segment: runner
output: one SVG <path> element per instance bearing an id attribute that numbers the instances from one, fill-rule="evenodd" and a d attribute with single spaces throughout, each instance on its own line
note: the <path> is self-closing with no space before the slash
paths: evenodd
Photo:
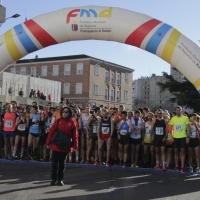
<path id="1" fill-rule="evenodd" d="M 28 128 L 29 118 L 27 117 L 26 116 L 25 110 L 22 108 L 20 108 L 19 111 L 19 117 L 17 117 L 16 122 L 16 126 L 17 130 L 16 131 L 15 144 L 13 154 L 13 158 L 12 156 L 11 160 L 14 160 L 16 155 L 17 150 L 19 142 L 21 141 L 21 149 L 20 160 L 24 160 L 24 150 L 27 134 L 28 136 Z"/>
<path id="2" fill-rule="evenodd" d="M 91 108 L 89 104 L 86 104 L 84 113 L 81 114 L 81 122 L 80 120 L 81 126 L 80 125 L 81 129 L 81 159 L 82 159 L 80 163 L 81 164 L 85 164 L 85 146 L 87 146 L 86 135 L 87 134 L 86 129 L 87 122 L 90 116 L 90 110 Z"/>
<path id="3" fill-rule="evenodd" d="M 45 118 L 45 125 L 44 130 L 43 145 L 44 145 L 43 150 L 43 162 L 46 162 L 47 160 L 47 151 L 46 140 L 47 140 L 50 129 L 56 119 L 55 119 L 54 115 L 54 111 L 55 111 L 53 107 L 51 107 L 50 109 L 50 113 L 49 111 L 48 114 Z M 52 159 L 52 151 L 50 148 L 49 157 L 49 161 L 53 160 Z"/>
<path id="4" fill-rule="evenodd" d="M 26 159 L 27 161 L 32 160 L 36 160 L 38 149 L 38 147 L 40 139 L 42 129 L 41 126 L 44 126 L 45 121 L 44 120 L 44 114 L 39 112 L 38 107 L 39 106 L 32 106 L 32 112 L 30 116 L 29 123 L 30 128 L 29 128 L 28 145 L 28 157 Z M 33 157 L 31 156 L 32 154 L 33 141 L 35 138 L 35 145 L 33 149 Z"/>
<path id="5" fill-rule="evenodd" d="M 131 121 L 127 119 L 127 112 L 125 111 L 121 111 L 122 119 L 119 124 L 118 130 L 118 134 L 119 150 L 119 160 L 120 158 L 119 166 L 123 166 L 121 167 L 125 168 L 127 167 L 126 160 L 127 162 L 127 157 L 129 144 L 130 138 L 130 134 L 133 130 L 133 127 Z"/>
<path id="6" fill-rule="evenodd" d="M 112 165 L 113 163 L 115 167 L 116 166 L 118 165 L 118 142 L 117 131 L 119 123 L 121 120 L 121 115 L 118 111 L 118 108 L 115 107 L 114 110 L 114 115 L 112 117 L 114 124 L 114 128 L 113 135 L 110 137 L 112 137 L 111 152 L 111 157 Z"/>
<path id="7" fill-rule="evenodd" d="M 185 163 L 185 152 L 186 144 L 189 144 L 190 140 L 190 130 L 189 121 L 187 117 L 181 114 L 182 110 L 183 109 L 179 106 L 177 106 L 175 110 L 176 114 L 170 121 L 170 123 L 173 127 L 172 126 L 173 134 L 172 141 L 174 146 L 175 158 L 175 165 L 174 170 L 178 171 L 178 164 L 179 154 L 180 156 L 179 149 L 181 152 L 181 172 L 184 173 L 185 171 L 184 165 Z M 186 128 L 187 130 L 187 135 L 186 132 Z"/>
<path id="8" fill-rule="evenodd" d="M 72 112 L 72 118 L 71 118 L 74 123 L 77 130 L 78 145 L 79 143 L 80 145 L 79 138 L 80 140 L 80 136 L 79 132 L 80 130 L 79 126 L 80 122 L 79 123 L 80 119 L 78 117 L 78 112 L 79 112 L 77 108 L 71 108 Z M 72 154 L 74 150 L 76 154 L 76 163 L 79 164 L 79 146 L 76 150 L 72 148 L 70 149 L 69 156 L 69 163 L 72 163 Z"/>
<path id="9" fill-rule="evenodd" d="M 197 168 L 196 167 L 196 172 L 199 173 L 200 173 L 199 162 L 199 156 L 200 158 L 199 149 L 200 151 L 199 146 L 199 136 L 200 128 L 197 122 L 197 114 L 195 113 L 189 115 L 190 119 L 189 117 L 190 125 L 190 134 L 191 132 L 190 136 L 189 149 L 188 147 L 189 151 L 189 172 L 193 172 L 192 162 L 193 160 L 194 155 L 193 152 L 195 152 Z"/>
<path id="10" fill-rule="evenodd" d="M 15 130 L 16 118 L 19 116 L 18 113 L 12 111 L 12 104 L 8 104 L 6 107 L 6 111 L 3 115 L 2 113 L 2 120 L 4 124 L 3 131 L 4 143 L 5 143 L 4 147 L 5 151 L 5 157 L 4 155 L 3 159 L 8 159 L 8 154 L 9 152 L 12 153 L 14 149 L 14 144 Z M 10 159 L 12 160 L 14 159 L 12 155 L 11 155 Z M 9 145 L 9 141 L 10 143 L 10 149 L 8 149 Z"/>
<path id="11" fill-rule="evenodd" d="M 162 163 L 162 167 L 163 171 L 166 171 L 165 153 L 166 140 L 167 136 L 166 131 L 166 125 L 165 121 L 162 116 L 163 114 L 163 112 L 160 108 L 158 111 L 158 116 L 156 120 L 155 121 L 153 129 L 155 133 L 154 140 L 153 139 L 156 152 L 156 166 L 153 168 L 158 169 L 160 168 L 160 157 L 161 155 Z M 151 140 L 152 138 L 152 131 L 151 133 Z"/>
<path id="12" fill-rule="evenodd" d="M 143 126 L 144 122 L 140 117 L 141 115 L 140 111 L 136 110 L 134 113 L 134 119 L 132 116 L 131 121 L 132 123 L 134 128 L 133 129 L 133 133 L 130 134 L 131 153 L 131 167 L 135 167 L 137 168 L 139 167 L 137 163 L 138 161 L 139 150 L 141 143 L 141 136 L 144 125 Z"/>
<path id="13" fill-rule="evenodd" d="M 142 167 L 146 168 L 147 166 L 149 152 L 151 153 L 151 165 L 149 166 L 154 167 L 155 157 L 154 151 L 155 151 L 154 145 L 151 142 L 150 133 L 151 133 L 153 128 L 153 124 L 154 124 L 152 120 L 154 115 L 153 113 L 149 112 L 148 117 L 148 121 L 144 123 L 143 124 L 144 127 L 143 128 L 144 131 L 142 143 L 143 145 L 143 158 L 144 166 Z"/>
<path id="14" fill-rule="evenodd" d="M 99 165 L 102 165 L 102 148 L 104 143 L 106 142 L 107 148 L 106 165 L 108 167 L 110 167 L 111 166 L 109 161 L 110 157 L 110 150 L 112 138 L 113 130 L 113 124 L 114 126 L 113 120 L 112 118 L 108 116 L 108 110 L 104 108 L 102 110 L 102 116 L 100 120 L 99 119 L 97 129 L 98 141 L 98 145 L 99 161 Z"/>
<path id="15" fill-rule="evenodd" d="M 87 136 L 88 142 L 87 140 L 87 145 L 86 160 L 86 164 L 89 164 L 91 149 L 94 143 L 95 155 L 95 161 L 94 163 L 97 167 L 98 163 L 98 143 L 97 130 L 97 126 L 98 122 L 100 119 L 100 109 L 99 107 L 95 107 L 94 112 L 95 113 L 89 116 L 86 127 Z"/>

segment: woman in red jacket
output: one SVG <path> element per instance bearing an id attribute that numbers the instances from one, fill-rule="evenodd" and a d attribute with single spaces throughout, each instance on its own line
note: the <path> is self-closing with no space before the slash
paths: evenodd
<path id="1" fill-rule="evenodd" d="M 70 107 L 65 107 L 60 110 L 60 114 L 61 118 L 55 121 L 51 128 L 50 129 L 48 137 L 46 143 L 47 148 L 50 148 L 51 143 L 51 139 L 56 132 L 57 124 L 58 122 L 58 128 L 61 132 L 62 131 L 71 136 L 72 140 L 72 142 L 70 146 L 67 150 L 63 150 L 59 148 L 59 147 L 52 143 L 51 150 L 52 148 L 52 162 L 51 181 L 50 185 L 55 185 L 57 176 L 58 178 L 58 185 L 62 186 L 64 185 L 63 181 L 65 166 L 67 155 L 70 151 L 70 148 L 77 149 L 78 145 L 77 129 L 76 128 L 73 121 L 71 120 L 72 112 Z M 56 166 L 58 166 L 58 162 L 59 163 L 59 167 Z M 57 168 L 58 168 L 58 172 L 57 173 Z"/>

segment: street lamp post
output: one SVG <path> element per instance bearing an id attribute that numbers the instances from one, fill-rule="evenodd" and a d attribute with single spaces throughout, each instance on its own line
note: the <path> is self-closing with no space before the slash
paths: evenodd
<path id="1" fill-rule="evenodd" d="M 1 27 L 3 23 L 5 23 L 6 20 L 12 18 L 17 18 L 21 16 L 18 14 L 14 14 L 14 15 L 5 19 L 5 21 L 1 23 L 0 22 L 0 27 Z"/>

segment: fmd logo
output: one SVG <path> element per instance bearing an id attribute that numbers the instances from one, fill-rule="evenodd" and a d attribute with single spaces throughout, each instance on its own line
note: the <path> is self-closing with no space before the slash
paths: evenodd
<path id="1" fill-rule="evenodd" d="M 84 17 L 85 14 L 87 18 L 88 16 L 88 18 L 92 16 L 96 18 L 98 17 L 103 18 L 108 18 L 112 16 L 112 12 L 113 8 L 112 7 L 107 9 L 100 11 L 102 12 L 96 13 L 98 12 L 93 9 L 85 10 L 87 9 L 75 9 L 69 12 L 67 16 L 66 22 L 67 24 L 69 23 L 71 18 L 74 18 L 78 16 L 79 14 L 79 17 Z"/>

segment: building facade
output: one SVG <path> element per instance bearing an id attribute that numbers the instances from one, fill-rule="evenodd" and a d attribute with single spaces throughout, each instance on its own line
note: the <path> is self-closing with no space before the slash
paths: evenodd
<path id="1" fill-rule="evenodd" d="M 134 81 L 133 85 L 133 89 L 134 107 L 133 105 L 134 110 L 140 107 L 144 107 L 146 106 L 150 108 L 152 110 L 160 108 L 164 110 L 169 109 L 169 99 L 170 97 L 169 92 L 161 92 L 159 87 L 157 84 L 157 82 L 164 82 L 166 81 L 164 77 L 165 76 L 158 76 L 154 74 L 153 73 L 151 77 L 142 77 Z"/>
<path id="2" fill-rule="evenodd" d="M 59 98 L 69 98 L 81 107 L 84 107 L 85 103 L 89 103 L 92 105 L 103 105 L 109 108 L 114 106 L 118 106 L 122 103 L 128 110 L 132 109 L 132 79 L 134 70 L 123 66 L 108 62 L 95 58 L 85 55 L 77 55 L 73 56 L 53 57 L 45 58 L 41 58 L 29 59 L 21 60 L 16 63 L 9 66 L 5 71 L 10 72 L 16 74 L 27 75 L 32 77 L 36 77 L 61 82 L 61 93 Z M 44 91 L 47 96 L 49 93 Z"/>

